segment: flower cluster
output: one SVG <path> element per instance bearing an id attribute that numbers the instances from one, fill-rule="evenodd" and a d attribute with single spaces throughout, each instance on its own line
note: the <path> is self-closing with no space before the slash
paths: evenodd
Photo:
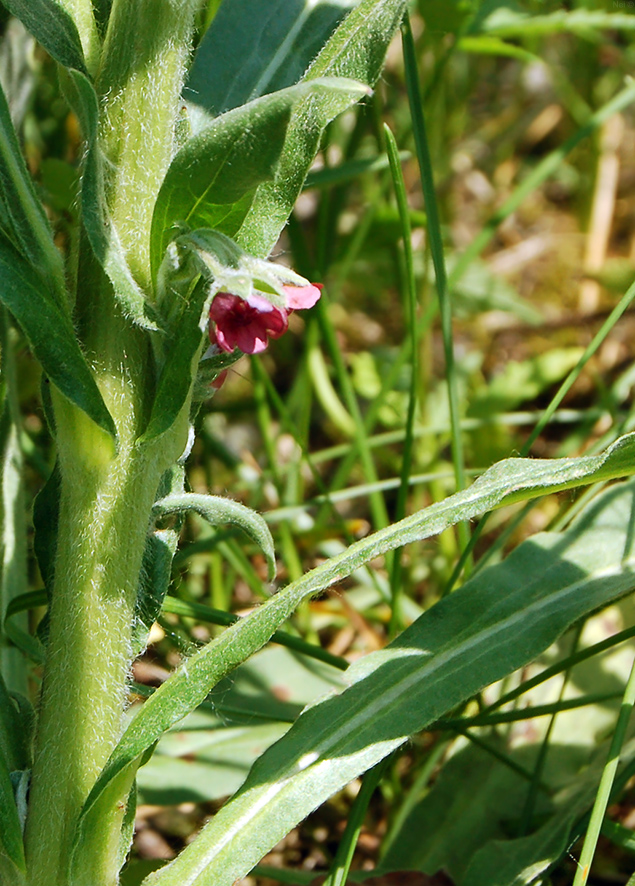
<path id="1" fill-rule="evenodd" d="M 226 292 L 220 292 L 215 295 L 210 308 L 210 341 L 224 351 L 231 352 L 237 347 L 246 354 L 254 354 L 262 352 L 267 347 L 269 338 L 278 339 L 288 328 L 288 316 L 294 310 L 311 308 L 320 297 L 321 286 L 310 284 L 305 285 L 282 285 L 286 304 L 283 308 L 272 304 L 263 294 L 251 293 L 245 298 Z"/>

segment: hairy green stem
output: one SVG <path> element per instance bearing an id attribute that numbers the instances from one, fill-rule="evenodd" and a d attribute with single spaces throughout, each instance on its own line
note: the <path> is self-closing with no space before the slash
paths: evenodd
<path id="1" fill-rule="evenodd" d="M 139 576 L 152 504 L 163 472 L 182 454 L 187 438 L 188 402 L 173 428 L 146 446 L 137 442 L 147 427 L 157 381 L 149 334 L 135 327 L 120 309 L 114 292 L 84 240 L 80 257 L 76 319 L 82 343 L 118 432 L 117 443 L 56 391 L 52 391 L 61 479 L 61 497 L 54 585 L 50 609 L 50 628 L 26 835 L 28 886 L 71 886 L 69 868 L 80 809 L 122 731 L 132 653 L 131 637 Z M 175 149 L 175 126 L 196 0 L 114 0 L 96 82 L 102 99 L 99 141 L 109 172 L 107 195 L 109 215 L 134 275 L 150 297 L 149 232 L 155 198 Z M 119 831 L 125 809 L 117 807 L 103 824 L 103 839 L 91 860 L 92 886 L 115 886 L 120 860 Z"/>
<path id="2" fill-rule="evenodd" d="M 183 420 L 152 447 L 139 448 L 135 443 L 149 411 L 145 389 L 151 385 L 147 344 L 139 331 L 130 328 L 112 309 L 109 325 L 101 324 L 104 356 L 96 365 L 96 375 L 120 435 L 117 452 L 108 436 L 60 395 L 54 394 L 58 450 L 62 480 L 57 556 L 36 754 L 26 835 L 29 881 L 34 886 L 62 886 L 67 883 L 67 871 L 77 818 L 83 803 L 122 730 L 126 688 L 131 660 L 131 636 L 138 580 L 151 509 L 162 474 L 180 454 L 186 441 L 187 422 Z M 105 844 L 98 886 L 116 883 L 117 848 Z"/>
<path id="3" fill-rule="evenodd" d="M 190 43 L 196 0 L 114 0 L 103 52 L 102 64 L 97 81 L 98 92 L 103 96 L 104 110 L 100 128 L 100 138 L 110 171 L 109 200 L 112 217 L 133 275 L 145 291 L 150 292 L 150 228 L 155 199 L 175 149 L 175 127 L 181 103 L 180 96 Z"/>

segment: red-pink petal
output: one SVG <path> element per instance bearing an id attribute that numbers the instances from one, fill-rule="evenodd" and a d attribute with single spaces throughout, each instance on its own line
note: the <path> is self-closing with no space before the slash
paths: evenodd
<path id="1" fill-rule="evenodd" d="M 310 284 L 306 286 L 299 286 L 287 285 L 283 286 L 287 300 L 287 308 L 290 310 L 307 309 L 315 305 L 320 298 L 322 285 L 320 284 Z"/>
<path id="2" fill-rule="evenodd" d="M 215 340 L 219 347 L 230 354 L 236 347 L 235 338 L 232 333 L 226 335 L 224 330 L 218 326 L 215 331 Z"/>
<path id="3" fill-rule="evenodd" d="M 210 312 L 210 318 L 216 322 L 222 322 L 226 317 L 231 315 L 235 311 L 242 300 L 237 296 L 227 293 L 221 292 L 216 295 L 212 301 Z"/>

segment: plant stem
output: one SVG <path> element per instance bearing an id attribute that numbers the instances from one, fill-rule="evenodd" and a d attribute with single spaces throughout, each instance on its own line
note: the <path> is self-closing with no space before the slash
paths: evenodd
<path id="1" fill-rule="evenodd" d="M 609 801 L 623 746 L 629 721 L 635 702 L 635 663 L 634 661 L 626 687 L 616 725 L 611 742 L 607 762 L 603 771 L 575 876 L 573 886 L 584 886 L 587 882 L 599 836 L 601 827 Z"/>
<path id="2" fill-rule="evenodd" d="M 77 322 L 84 348 L 117 429 L 118 444 L 53 389 L 56 440 L 61 474 L 61 494 L 54 582 L 50 610 L 50 628 L 26 835 L 29 886 L 65 886 L 79 882 L 70 871 L 77 819 L 85 799 L 122 732 L 127 683 L 132 655 L 131 637 L 139 576 L 151 509 L 162 474 L 182 454 L 187 438 L 188 401 L 173 428 L 148 445 L 136 444 L 147 426 L 156 384 L 156 371 L 148 336 L 123 315 L 113 290 L 84 240 L 78 273 Z M 157 193 L 174 152 L 176 119 L 193 18 L 195 0 L 114 0 L 96 82 L 103 101 L 99 131 L 100 149 L 107 159 L 106 193 L 109 214 L 131 269 L 147 295 L 151 295 L 149 248 L 151 219 Z M 115 886 L 120 860 L 120 834 L 125 804 L 116 803 L 103 824 L 103 838 L 90 858 L 91 886 Z"/>
<path id="3" fill-rule="evenodd" d="M 150 513 L 161 475 L 182 452 L 187 432 L 185 421 L 161 438 L 161 445 L 141 449 L 134 444 L 148 410 L 145 392 L 149 373 L 141 365 L 151 366 L 145 340 L 112 310 L 109 326 L 102 325 L 102 341 L 106 357 L 98 368 L 99 383 L 120 435 L 117 453 L 107 435 L 60 395 L 53 391 L 62 482 L 55 579 L 50 612 L 50 628 L 26 838 L 30 883 L 39 886 L 65 885 L 77 817 L 85 798 L 122 731 L 126 686 L 131 659 L 131 635 L 138 581 Z M 94 886 L 117 882 L 117 848 L 104 841 L 103 864 L 94 866 L 101 876 Z"/>
<path id="4" fill-rule="evenodd" d="M 150 268 L 150 230 L 155 199 L 175 150 L 175 126 L 180 105 L 180 96 L 189 49 L 196 1 L 190 0 L 114 0 L 104 45 L 101 68 L 97 80 L 98 91 L 104 98 L 104 111 L 100 127 L 100 139 L 111 173 L 108 185 L 111 216 L 133 274 L 147 293 L 151 291 Z"/>

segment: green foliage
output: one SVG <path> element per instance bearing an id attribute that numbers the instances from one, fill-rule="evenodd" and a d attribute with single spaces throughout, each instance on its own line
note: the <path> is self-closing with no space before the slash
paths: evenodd
<path id="1" fill-rule="evenodd" d="M 578 208 L 592 201 L 614 116 L 635 98 L 635 86 L 619 87 L 632 59 L 632 18 L 610 9 L 538 9 L 526 2 L 420 2 L 416 28 L 402 22 L 403 61 L 390 41 L 406 12 L 405 0 L 6 0 L 45 49 L 13 66 L 14 49 L 32 39 L 0 40 L 0 299 L 35 356 L 9 322 L 2 328 L 3 614 L 0 679 L 0 881 L 8 886 L 109 886 L 117 880 L 132 840 L 138 781 L 145 804 L 218 801 L 233 792 L 214 819 L 171 865 L 131 859 L 121 883 L 230 886 L 308 814 L 352 779 L 367 774 L 352 805 L 346 791 L 324 813 L 330 831 L 320 863 L 330 864 L 328 886 L 345 880 L 366 808 L 387 824 L 377 871 L 447 869 L 458 886 L 522 886 L 546 874 L 584 829 L 594 806 L 576 885 L 585 877 L 610 796 L 618 797 L 633 770 L 633 745 L 624 723 L 635 691 L 630 677 L 605 767 L 600 733 L 612 727 L 625 665 L 603 668 L 591 657 L 634 634 L 631 627 L 589 647 L 579 627 L 597 611 L 633 590 L 633 481 L 576 498 L 554 494 L 631 475 L 635 470 L 626 339 L 601 347 L 635 295 L 632 285 L 614 306 L 600 299 L 583 330 L 573 328 L 569 290 L 580 274 L 580 255 L 571 261 Z M 289 316 L 289 333 L 262 358 L 232 368 L 242 355 L 211 348 L 205 353 L 211 300 L 219 291 L 248 299 L 254 288 L 286 310 L 285 285 L 324 279 L 327 290 L 315 312 Z M 552 650 L 571 624 L 572 651 L 543 672 L 564 675 L 561 698 L 539 695 L 539 677 L 492 686 Z M 29 573 L 23 491 L 35 495 L 33 551 L 44 587 L 24 593 Z M 27 666 L 43 672 L 36 747 L 33 710 L 6 663 L 11 654 L 23 687 Z M 172 668 L 176 646 L 182 663 L 154 690 L 143 683 L 145 660 L 132 672 L 131 653 Z M 552 716 L 543 742 L 514 743 L 518 719 Z M 549 422 L 535 454 L 587 453 L 572 459 L 506 459 L 486 469 L 499 455 L 526 453 Z M 468 544 L 468 520 L 496 509 L 489 537 L 481 521 Z M 333 812 L 349 821 L 331 862 Z M 617 846 L 633 842 L 622 824 L 603 827 Z M 535 270 L 552 270 L 551 288 L 540 293 Z M 292 216 L 277 249 L 285 266 L 265 261 Z M 287 883 L 304 882 L 302 871 L 274 875 Z M 494 379 L 485 388 L 478 373 L 494 365 Z M 192 37 L 196 49 L 189 78 L 184 75 Z M 443 356 L 432 324 L 440 311 Z M 579 746 L 562 739 L 568 719 Z M 593 357 L 592 372 L 566 397 Z M 389 434 L 376 434 L 377 421 L 391 424 Z"/>
<path id="2" fill-rule="evenodd" d="M 50 229 L 42 205 L 37 196 L 22 156 L 4 93 L 0 87 L 0 229 L 31 265 L 42 277 L 41 286 L 48 289 L 60 306 L 64 306 L 65 290 L 61 257 L 54 245 Z"/>
<path id="3" fill-rule="evenodd" d="M 189 658 L 146 702 L 128 727 L 88 798 L 81 814 L 74 850 L 76 859 L 89 858 L 93 841 L 103 839 L 102 823 L 112 806 L 126 797 L 144 754 L 164 732 L 197 707 L 217 682 L 264 645 L 273 633 L 306 597 L 326 588 L 380 554 L 416 540 L 429 537 L 456 523 L 498 506 L 538 496 L 546 492 L 630 474 L 635 468 L 633 458 L 635 435 L 629 435 L 616 442 L 605 454 L 580 458 L 538 462 L 510 459 L 500 463 L 485 473 L 472 487 L 352 545 L 344 552 L 311 571 L 231 627 L 217 639 Z M 614 597 L 631 585 L 622 577 L 618 589 L 612 588 Z M 396 742 L 380 744 L 388 753 L 402 742 L 402 737 Z M 381 759 L 382 755 L 369 762 L 369 766 Z M 487 666 L 497 667 L 495 661 Z"/>
<path id="4" fill-rule="evenodd" d="M 0 847 L 4 856 L 20 871 L 26 871 L 20 819 L 14 797 L 13 787 L 9 772 L 6 766 L 4 759 L 0 758 Z"/>
<path id="5" fill-rule="evenodd" d="M 477 393 L 468 410 L 469 415 L 484 417 L 510 410 L 525 402 L 533 400 L 550 386 L 560 381 L 576 366 L 584 352 L 582 348 L 554 349 L 529 360 L 521 362 L 515 361 L 508 362 L 501 373 L 496 376 L 486 389 Z"/>
<path id="6" fill-rule="evenodd" d="M 249 103 L 216 119 L 189 140 L 174 158 L 158 195 L 152 222 L 152 265 L 155 275 L 169 241 L 174 235 L 173 225 L 180 223 L 192 228 L 212 228 L 233 238 L 240 230 L 252 204 L 259 184 L 273 178 L 279 161 L 292 111 L 300 103 L 313 100 L 340 102 L 342 110 L 367 93 L 363 86 L 345 80 L 326 77 L 289 88 Z"/>
<path id="7" fill-rule="evenodd" d="M 0 237 L 0 271 L 3 283 L 0 293 L 0 299 L 11 312 L 21 327 L 34 354 L 48 377 L 71 402 L 78 406 L 98 425 L 110 434 L 116 436 L 115 426 L 79 346 L 69 317 L 46 288 L 40 276 L 5 238 Z"/>
<path id="8" fill-rule="evenodd" d="M 250 870 L 264 849 L 272 846 L 319 803 L 405 742 L 412 733 L 418 732 L 483 688 L 526 664 L 550 646 L 571 623 L 633 589 L 635 554 L 631 529 L 635 485 L 631 482 L 607 491 L 567 532 L 538 535 L 517 548 L 505 562 L 480 573 L 423 615 L 384 650 L 367 655 L 347 670 L 348 689 L 309 708 L 294 724 L 290 731 L 256 762 L 242 790 L 222 810 L 178 859 L 146 880 L 148 886 L 230 884 Z M 469 886 L 486 882 L 467 879 Z"/>
<path id="9" fill-rule="evenodd" d="M 22 21 L 25 26 L 54 59 L 65 66 L 86 74 L 86 67 L 81 43 L 75 22 L 60 3 L 55 0 L 3 0 L 4 6 L 14 15 Z"/>
<path id="10" fill-rule="evenodd" d="M 143 802 L 171 804 L 192 801 L 203 801 L 232 794 L 240 787 L 253 763 L 265 748 L 281 737 L 306 705 L 327 692 L 342 688 L 342 680 L 330 667 L 318 666 L 283 648 L 269 647 L 254 656 L 234 671 L 230 677 L 220 682 L 209 697 L 209 701 L 161 739 L 150 761 L 139 770 L 138 783 Z"/>
<path id="11" fill-rule="evenodd" d="M 189 493 L 171 494 L 157 501 L 153 509 L 154 519 L 173 513 L 185 513 L 193 511 L 199 514 L 214 527 L 228 523 L 238 526 L 262 549 L 268 563 L 269 581 L 275 577 L 276 567 L 274 545 L 270 530 L 263 518 L 252 510 L 237 502 L 223 497 Z"/>
<path id="12" fill-rule="evenodd" d="M 326 125 L 350 104 L 341 97 L 326 94 L 305 99 L 295 112 L 289 126 L 277 169 L 273 181 L 260 186 L 236 238 L 245 250 L 257 256 L 269 255 L 292 210 L 317 151 Z M 388 44 L 398 25 L 405 7 L 404 0 L 361 0 L 328 41 L 303 77 L 303 83 L 319 78 L 342 77 L 357 80 L 372 87 L 379 76 Z"/>
<path id="13" fill-rule="evenodd" d="M 355 0 L 320 1 L 310 3 L 305 0 L 278 0 L 264 5 L 256 0 L 237 0 L 223 3 L 197 49 L 184 94 L 189 101 L 215 115 L 240 106 L 262 95 L 278 91 L 297 83 L 344 16 L 355 6 Z"/>
<path id="14" fill-rule="evenodd" d="M 81 198 L 82 218 L 92 249 L 111 282 L 116 296 L 124 312 L 140 326 L 152 330 L 157 329 L 153 311 L 131 271 L 116 229 L 113 225 L 106 199 L 105 186 L 104 158 L 97 142 L 99 119 L 99 101 L 92 82 L 80 72 L 71 69 L 64 79 L 67 95 L 80 121 L 87 148 L 82 176 Z"/>

